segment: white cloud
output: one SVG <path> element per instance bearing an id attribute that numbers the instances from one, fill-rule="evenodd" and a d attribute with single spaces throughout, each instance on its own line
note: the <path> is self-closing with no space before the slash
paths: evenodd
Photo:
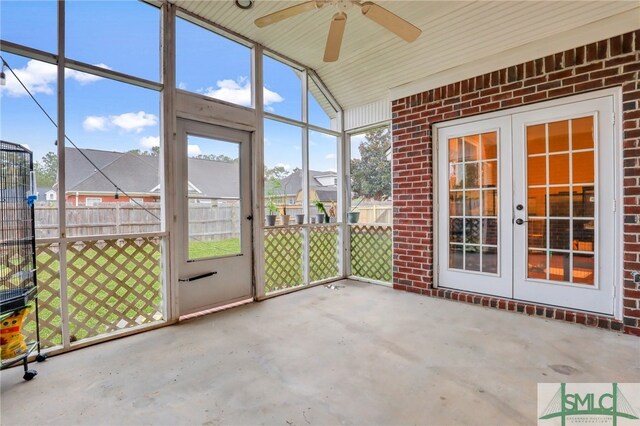
<path id="1" fill-rule="evenodd" d="M 152 114 L 146 113 L 144 111 L 140 111 L 136 113 L 132 112 L 109 117 L 112 124 L 128 132 L 134 132 L 139 133 L 146 127 L 157 125 L 158 120 L 156 116 Z"/>
<path id="2" fill-rule="evenodd" d="M 145 136 L 140 139 L 140 144 L 143 148 L 150 149 L 154 147 L 158 147 L 160 143 L 160 138 L 157 136 Z"/>
<path id="3" fill-rule="evenodd" d="M 210 87 L 197 91 L 207 96 L 244 106 L 251 106 L 251 82 L 245 77 L 241 77 L 236 80 L 228 79 L 216 81 L 216 88 Z M 264 87 L 263 90 L 264 103 L 267 107 L 272 104 L 284 101 L 284 98 L 279 94 Z"/>
<path id="4" fill-rule="evenodd" d="M 107 130 L 108 123 L 106 117 L 96 116 L 87 116 L 84 120 L 82 125 L 85 130 L 90 131 L 103 131 Z"/>
<path id="5" fill-rule="evenodd" d="M 270 90 L 263 86 L 263 90 L 264 104 L 268 106 L 274 103 L 278 103 L 284 101 L 284 99 L 281 95 L 276 92 Z"/>
<path id="6" fill-rule="evenodd" d="M 337 155 L 332 153 L 330 154 L 326 154 L 324 158 L 328 160 L 332 160 L 338 158 L 335 156 Z"/>
<path id="7" fill-rule="evenodd" d="M 179 82 L 177 86 L 178 89 L 185 90 L 187 89 L 187 84 L 183 82 Z"/>
<path id="8" fill-rule="evenodd" d="M 12 68 L 16 75 L 33 95 L 40 93 L 48 95 L 54 94 L 54 87 L 57 77 L 57 66 L 55 65 L 35 60 L 29 60 L 23 68 Z M 6 69 L 6 86 L 0 86 L 0 93 L 15 97 L 29 96 L 11 72 Z M 65 78 L 70 78 L 77 81 L 82 85 L 88 84 L 103 79 L 100 77 L 70 69 L 65 70 Z M 96 66 L 107 69 L 110 69 L 106 64 L 96 64 Z"/>
<path id="9" fill-rule="evenodd" d="M 191 157 L 200 155 L 201 154 L 201 150 L 198 144 L 189 144 L 188 147 L 188 156 L 192 156 Z"/>
<path id="10" fill-rule="evenodd" d="M 143 111 L 131 112 L 118 115 L 104 116 L 87 116 L 83 122 L 84 129 L 88 131 L 105 131 L 115 126 L 126 132 L 132 132 L 139 133 L 143 131 L 145 127 L 153 126 L 158 123 L 158 118 L 153 114 L 147 113 Z"/>
<path id="11" fill-rule="evenodd" d="M 56 79 L 57 67 L 54 65 L 34 60 L 29 60 L 24 68 L 14 68 L 13 70 L 17 76 L 33 95 L 40 93 L 50 95 L 54 93 L 52 85 Z M 6 70 L 6 86 L 0 86 L 0 92 L 9 96 L 16 97 L 29 96 L 10 70 Z"/>

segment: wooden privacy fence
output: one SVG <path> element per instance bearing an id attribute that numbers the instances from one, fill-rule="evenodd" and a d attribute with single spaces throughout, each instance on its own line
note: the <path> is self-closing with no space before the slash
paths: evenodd
<path id="1" fill-rule="evenodd" d="M 144 209 L 137 205 L 128 203 L 103 203 L 93 206 L 81 206 L 67 205 L 66 210 L 66 220 L 67 236 L 115 235 L 148 233 L 161 232 L 161 227 L 160 221 L 161 213 L 160 203 L 144 203 Z M 193 203 L 189 204 L 189 219 L 190 223 L 189 232 L 191 239 L 205 241 L 238 238 L 240 231 L 240 210 L 238 205 L 217 206 L 215 201 L 213 205 Z M 40 239 L 57 237 L 58 219 L 58 208 L 49 206 L 37 205 L 35 209 L 36 237 Z"/>
<path id="2" fill-rule="evenodd" d="M 392 205 L 373 205 L 367 206 L 361 205 L 353 210 L 360 213 L 358 223 L 369 224 L 392 224 Z"/>

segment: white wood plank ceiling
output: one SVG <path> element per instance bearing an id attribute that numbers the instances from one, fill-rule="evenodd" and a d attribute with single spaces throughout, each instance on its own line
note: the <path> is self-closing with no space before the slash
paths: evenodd
<path id="1" fill-rule="evenodd" d="M 256 18 L 304 1 L 255 0 L 253 9 L 243 11 L 235 6 L 233 0 L 203 1 L 173 0 L 179 7 L 244 36 L 315 70 L 342 107 L 346 109 L 387 98 L 389 89 L 434 75 L 438 73 L 552 36 L 561 35 L 575 29 L 613 16 L 632 13 L 640 17 L 638 3 L 634 1 L 421 1 L 376 1 L 381 5 L 422 29 L 423 33 L 417 41 L 408 44 L 363 16 L 357 6 L 350 9 L 340 57 L 336 63 L 323 63 L 322 58 L 331 17 L 338 10 L 330 5 L 260 29 L 252 23 Z M 534 58 L 538 52 L 532 51 L 530 60 Z"/>

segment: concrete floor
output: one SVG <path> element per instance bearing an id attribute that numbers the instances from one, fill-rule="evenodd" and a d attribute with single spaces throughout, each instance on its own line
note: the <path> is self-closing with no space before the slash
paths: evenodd
<path id="1" fill-rule="evenodd" d="M 1 421 L 3 425 L 22 424 L 271 424 L 275 425 L 376 424 L 535 424 L 537 382 L 640 382 L 640 339 L 592 328 L 420 296 L 363 283 L 343 282 L 347 286 L 334 291 L 323 286 L 195 319 L 187 322 L 58 356 L 36 366 L 40 374 L 31 382 L 23 382 L 21 369 L 4 370 L 1 375 Z"/>

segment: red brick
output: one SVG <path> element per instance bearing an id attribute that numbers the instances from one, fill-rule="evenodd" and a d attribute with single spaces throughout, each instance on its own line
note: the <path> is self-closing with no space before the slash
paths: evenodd
<path id="1" fill-rule="evenodd" d="M 633 327 L 625 326 L 624 329 L 625 333 L 628 333 L 636 336 L 640 336 L 640 327 Z"/>
<path id="2" fill-rule="evenodd" d="M 623 153 L 625 198 L 621 201 L 626 215 L 640 215 L 640 75 L 640 65 L 633 46 L 640 47 L 640 31 L 615 37 L 488 73 L 392 102 L 394 154 L 393 186 L 394 190 L 394 263 L 393 278 L 394 288 L 434 297 L 442 297 L 499 309 L 504 309 L 600 327 L 640 335 L 640 322 L 630 322 L 627 326 L 613 319 L 562 309 L 548 308 L 501 299 L 453 291 L 432 288 L 433 268 L 433 244 L 432 125 L 452 118 L 467 117 L 480 113 L 591 91 L 604 87 L 621 86 L 623 91 Z M 626 223 L 623 230 L 624 248 L 624 306 L 626 319 L 640 318 L 640 287 L 632 282 L 628 275 L 629 271 L 640 269 L 640 223 Z"/>

